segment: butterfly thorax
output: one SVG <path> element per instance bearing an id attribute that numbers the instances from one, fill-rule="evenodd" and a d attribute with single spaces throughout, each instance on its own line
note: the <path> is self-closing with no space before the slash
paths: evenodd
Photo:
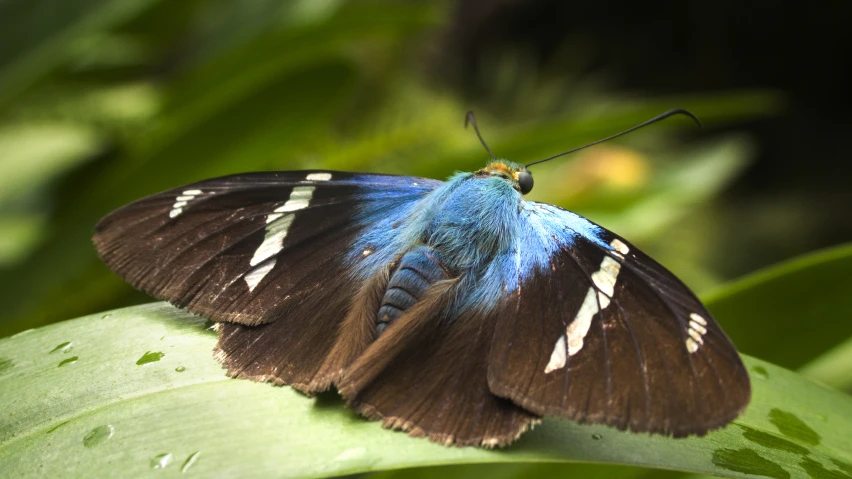
<path id="1" fill-rule="evenodd" d="M 484 265 L 488 260 L 507 251 L 515 244 L 520 206 L 524 200 L 518 191 L 502 176 L 465 173 L 453 176 L 443 187 L 436 190 L 425 199 L 429 204 L 420 220 L 412 223 L 412 227 L 417 228 L 419 232 L 416 243 L 424 244 L 438 251 L 448 258 L 450 270 L 462 271 Z"/>

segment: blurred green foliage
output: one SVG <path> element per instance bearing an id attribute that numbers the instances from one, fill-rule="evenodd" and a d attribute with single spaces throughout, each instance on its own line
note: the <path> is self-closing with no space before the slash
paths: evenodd
<path id="1" fill-rule="evenodd" d="M 784 102 L 770 91 L 733 91 L 684 97 L 650 98 L 609 90 L 599 78 L 550 78 L 527 71 L 518 51 L 492 56 L 491 89 L 507 100 L 501 109 L 474 104 L 443 84 L 437 60 L 450 45 L 441 36 L 455 8 L 452 2 L 307 0 L 234 2 L 225 0 L 47 0 L 40 2 L 10 0 L 0 3 L 0 243 L 0 337 L 67 318 L 148 300 L 118 280 L 97 260 L 89 239 L 95 222 L 108 211 L 147 194 L 213 176 L 249 170 L 313 168 L 376 171 L 441 178 L 482 165 L 487 156 L 472 133 L 463 128 L 464 112 L 475 108 L 484 134 L 497 154 L 518 161 L 530 161 L 617 132 L 673 106 L 691 109 L 711 127 L 776 112 Z M 705 140 L 687 119 L 671 119 L 627 138 L 540 166 L 532 199 L 555 203 L 578 212 L 631 239 L 700 292 L 721 282 L 715 238 L 731 235 L 718 220 L 720 195 L 750 162 L 750 139 L 737 133 Z M 818 355 L 831 347 L 844 359 L 851 354 L 839 344 L 852 336 L 846 315 L 816 309 L 807 310 L 824 323 L 808 322 L 808 334 L 794 339 L 797 323 L 784 324 L 785 339 L 761 342 L 755 334 L 780 328 L 758 303 L 746 317 L 727 318 L 723 306 L 715 314 L 745 352 L 780 361 L 794 348 L 788 367 L 820 367 Z M 807 298 L 809 293 L 787 287 L 776 294 Z"/>
<path id="2" fill-rule="evenodd" d="M 443 178 L 456 171 L 477 168 L 488 158 L 471 132 L 463 129 L 463 113 L 473 107 L 426 74 L 437 53 L 430 51 L 453 9 L 446 2 L 270 2 L 93 0 L 88 2 L 57 2 L 49 21 L 43 18 L 45 9 L 18 0 L 0 5 L 0 18 L 26 28 L 28 35 L 14 36 L 16 29 L 4 31 L 10 42 L 0 53 L 0 162 L 5 173 L 0 179 L 0 221 L 5 233 L 0 241 L 0 300 L 4 306 L 0 336 L 93 311 L 144 300 L 98 263 L 89 240 L 94 223 L 108 211 L 147 194 L 208 177 L 249 170 L 315 168 L 389 172 Z M 698 288 L 717 283 L 713 270 L 695 261 L 708 245 L 698 240 L 705 231 L 654 246 L 680 220 L 705 207 L 748 164 L 748 139 L 735 136 L 712 141 L 676 142 L 670 131 L 696 128 L 687 121 L 674 119 L 611 146 L 537 167 L 538 185 L 532 197 L 572 208 L 644 245 Z M 509 159 L 528 161 L 614 133 L 673 106 L 690 107 L 711 123 L 770 113 L 779 100 L 768 92 L 738 92 L 682 98 L 610 100 L 610 93 L 574 84 L 580 93 L 562 100 L 558 112 L 548 106 L 564 94 L 552 84 L 539 90 L 528 84 L 523 115 L 493 115 L 480 110 L 480 122 L 495 151 Z M 508 77 L 517 74 L 508 67 L 496 68 Z"/>

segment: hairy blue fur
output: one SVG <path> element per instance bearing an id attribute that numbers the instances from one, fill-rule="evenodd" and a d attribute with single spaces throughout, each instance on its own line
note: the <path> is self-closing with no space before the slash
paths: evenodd
<path id="1" fill-rule="evenodd" d="M 366 188 L 364 193 L 371 201 L 367 201 L 357 220 L 366 228 L 349 255 L 356 279 L 365 280 L 416 246 L 426 245 L 440 252 L 446 266 L 461 277 L 457 307 L 488 311 L 502 297 L 512 292 L 536 272 L 550 273 L 550 258 L 559 250 L 572 247 L 578 235 L 608 250 L 613 248 L 600 239 L 601 228 L 580 216 L 552 205 L 526 201 L 509 180 L 500 176 L 478 176 L 472 173 L 457 173 L 427 193 L 421 189 L 398 187 L 408 190 L 408 194 Z"/>

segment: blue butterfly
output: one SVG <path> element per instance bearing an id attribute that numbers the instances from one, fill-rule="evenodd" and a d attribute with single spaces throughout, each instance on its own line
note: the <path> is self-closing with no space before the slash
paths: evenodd
<path id="1" fill-rule="evenodd" d="M 472 173 L 456 173 L 445 182 L 414 177 L 315 170 L 247 173 L 202 181 L 141 199 L 106 216 L 97 226 L 94 242 L 103 261 L 134 287 L 219 323 L 216 355 L 231 376 L 289 385 L 311 396 L 335 386 L 354 410 L 387 426 L 448 445 L 501 446 L 510 443 L 546 415 L 632 430 L 682 437 L 725 426 L 744 410 L 750 398 L 750 380 L 735 348 L 693 293 L 672 274 L 624 239 L 584 218 L 553 205 L 524 200 L 534 184 L 528 166 L 494 158 L 484 168 Z"/>

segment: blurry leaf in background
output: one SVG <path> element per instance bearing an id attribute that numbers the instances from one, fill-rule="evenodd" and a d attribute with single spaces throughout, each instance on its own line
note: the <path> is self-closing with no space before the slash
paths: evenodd
<path id="1" fill-rule="evenodd" d="M 105 141 L 115 134 L 128 135 L 156 116 L 161 108 L 159 91 L 149 82 L 121 82 L 114 84 L 93 86 L 72 84 L 40 88 L 28 95 L 22 96 L 8 108 L 7 122 L 11 124 L 48 118 L 54 121 L 88 127 L 96 131 Z"/>
<path id="2" fill-rule="evenodd" d="M 8 206 L 16 200 L 20 200 L 28 193 L 33 194 L 53 180 L 66 173 L 80 162 L 91 156 L 103 146 L 98 135 L 91 129 L 78 124 L 70 123 L 57 123 L 28 124 L 18 123 L 0 127 L 0 151 L 4 151 L 0 159 L 0 170 L 4 171 L 0 179 L 0 206 Z"/>
<path id="3" fill-rule="evenodd" d="M 470 108 L 452 94 L 429 86 L 422 76 L 423 46 L 447 21 L 451 3 L 369 1 L 228 2 L 209 0 L 186 2 L 83 2 L 54 12 L 65 20 L 38 23 L 38 13 L 21 0 L 5 4 L 44 30 L 27 38 L 32 44 L 0 65 L 0 76 L 26 78 L 0 111 L 0 129 L 46 123 L 89 134 L 90 148 L 67 154 L 65 168 L 49 167 L 61 149 L 18 167 L 25 155 L 3 155 L 12 168 L 31 173 L 32 183 L 17 183 L 26 206 L 1 209 L 10 232 L 0 245 L 0 302 L 8 306 L 0 326 L 0 336 L 75 315 L 141 300 L 97 262 L 89 238 L 95 222 L 111 209 L 151 193 L 199 179 L 241 171 L 306 167 L 385 172 L 444 178 L 456 170 L 480 168 L 486 157 L 471 132 L 462 127 L 463 112 Z M 669 122 L 629 141 L 621 163 L 595 164 L 578 157 L 542 166 L 541 177 L 551 177 L 551 169 L 586 164 L 597 176 L 575 175 L 575 192 L 568 195 L 558 189 L 561 178 L 539 183 L 536 199 L 557 203 L 592 215 L 592 219 L 653 247 L 664 227 L 698 208 L 733 178 L 748 152 L 730 149 L 728 157 L 708 160 L 720 166 L 696 179 L 709 188 L 681 187 L 665 178 L 702 160 L 674 146 L 666 131 L 694 127 L 687 122 Z M 645 101 L 627 100 L 590 80 L 572 96 L 557 81 L 538 89 L 541 77 L 531 76 L 524 91 L 528 107 L 519 111 L 536 119 L 522 122 L 481 115 L 486 133 L 498 155 L 517 161 L 530 161 L 615 132 L 676 105 L 696 109 L 708 123 L 770 113 L 779 106 L 777 94 L 755 90 Z M 687 279 L 700 285 L 713 282 L 712 275 L 694 268 Z M 659 259 L 690 271 L 691 261 L 663 253 Z M 47 145 L 61 137 L 46 131 L 29 142 Z M 631 188 L 625 188 L 626 168 L 634 168 Z M 18 70 L 29 64 L 27 58 L 37 58 L 39 68 Z M 669 151 L 670 160 L 654 151 Z"/>
<path id="4" fill-rule="evenodd" d="M 90 32 L 108 28 L 137 14 L 155 2 L 154 0 L 46 0 L 35 2 L 24 0 L 8 0 L 0 4 L 0 101 L 0 105 L 22 92 L 41 77 L 60 65 L 68 58 L 69 47 L 76 40 Z"/>
<path id="5" fill-rule="evenodd" d="M 852 336 L 852 274 L 852 245 L 845 245 L 809 254 L 789 262 L 757 272 L 703 296 L 706 305 L 741 351 L 791 369 L 799 368 Z M 846 375 L 852 375 L 851 369 Z"/>
<path id="6" fill-rule="evenodd" d="M 807 377 L 817 380 L 834 388 L 852 394 L 852 335 L 845 341 L 838 345 L 809 362 L 798 370 Z"/>
<path id="7" fill-rule="evenodd" d="M 0 230 L 2 234 L 0 238 L 0 267 L 5 267 L 23 260 L 32 248 L 41 238 L 46 221 L 42 218 L 26 213 L 5 212 L 0 213 Z"/>
<path id="8" fill-rule="evenodd" d="M 59 190 L 53 228 L 53 234 L 25 266 L 10 269 L 2 278 L 4 304 L 16 305 L 4 314 L 11 319 L 0 323 L 0 335 L 62 317 L 69 310 L 84 311 L 110 302 L 120 284 L 94 258 L 89 237 L 97 219 L 113 208 L 144 195 L 193 180 L 245 170 L 275 169 L 292 160 L 292 151 L 309 138 L 324 135 L 352 104 L 351 96 L 369 80 L 360 75 L 359 66 L 347 57 L 349 52 L 357 42 L 390 44 L 434 23 L 433 8 L 414 5 L 385 8 L 367 3 L 352 6 L 339 15 L 327 16 L 333 4 L 329 3 L 325 13 L 303 11 L 305 21 L 280 24 L 281 31 L 269 30 L 264 22 L 261 34 L 243 37 L 242 43 L 198 66 L 198 71 L 183 72 L 167 91 L 163 112 L 146 127 L 127 134 L 125 146 L 85 176 L 74 176 L 74 183 Z"/>
<path id="9" fill-rule="evenodd" d="M 131 168 L 127 162 L 116 163 L 114 168 L 103 168 L 85 180 L 90 186 L 70 189 L 68 201 L 57 220 L 62 236 L 47 244 L 25 268 L 8 273 L 8 287 L 0 292 L 14 299 L 18 309 L 11 309 L 12 320 L 0 324 L 0 335 L 24 329 L 16 324 L 44 324 L 74 310 L 82 313 L 114 296 L 121 283 L 96 261 L 89 241 L 92 225 L 111 208 L 156 191 L 203 178 L 240 171 L 277 168 L 284 164 L 388 172 L 444 177 L 458 169 L 481 167 L 485 157 L 471 132 L 464 130 L 454 114 L 462 110 L 445 101 L 435 101 L 434 117 L 427 112 L 412 119 L 379 124 L 396 126 L 387 134 L 381 131 L 361 143 L 339 146 L 333 141 L 309 155 L 306 145 L 314 145 L 324 126 L 342 106 L 350 71 L 348 62 L 308 68 L 242 101 L 152 154 L 130 157 L 139 165 Z M 618 231 L 617 219 L 628 218 L 629 206 L 657 203 L 655 215 L 639 209 L 637 222 L 650 238 L 654 229 L 671 220 L 670 210 L 684 215 L 731 178 L 743 160 L 733 147 L 722 145 L 671 163 L 670 168 L 655 168 L 641 195 L 623 197 L 620 211 L 609 219 L 602 213 L 589 214 L 590 218 Z M 573 207 L 569 198 L 547 194 L 547 183 L 559 184 L 559 178 L 544 168 L 540 178 L 554 178 L 551 182 L 538 181 L 545 194 L 535 191 L 530 198 Z M 583 133 L 597 139 L 613 131 L 612 126 L 593 118 L 601 131 Z M 660 111 L 662 105 L 650 102 L 642 108 L 644 119 Z M 564 144 L 568 132 L 554 131 L 548 142 Z M 685 185 L 680 183 L 693 168 L 709 173 L 694 176 Z M 91 275 L 74 279 L 81 271 L 100 271 L 101 281 Z M 319 160 L 292 164 L 299 154 Z M 550 169 L 571 165 L 574 159 L 568 159 Z M 102 285 L 97 288 L 81 289 L 81 283 Z M 620 232 L 628 236 L 637 232 L 624 227 Z M 583 126 L 585 118 L 579 117 L 572 121 Z M 530 152 L 519 157 L 535 157 Z"/>
<path id="10" fill-rule="evenodd" d="M 103 147 L 102 140 L 94 130 L 81 124 L 56 122 L 26 123 L 20 122 L 0 126 L 0 169 L 3 173 L 0 178 L 0 228 L 3 232 L 0 242 L 0 271 L 24 259 L 43 233 L 42 229 L 45 225 L 44 204 L 40 197 L 53 181 L 88 159 Z"/>

